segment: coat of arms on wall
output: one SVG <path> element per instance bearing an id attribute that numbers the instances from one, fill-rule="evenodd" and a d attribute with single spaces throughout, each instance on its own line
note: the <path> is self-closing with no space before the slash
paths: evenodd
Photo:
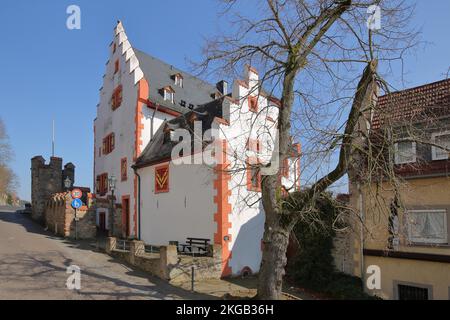
<path id="1" fill-rule="evenodd" d="M 155 193 L 169 192 L 169 165 L 167 164 L 168 165 L 160 166 L 155 168 Z"/>

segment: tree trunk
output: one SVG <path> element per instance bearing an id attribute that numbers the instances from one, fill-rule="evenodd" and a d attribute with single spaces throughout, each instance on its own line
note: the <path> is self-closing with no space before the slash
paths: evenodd
<path id="1" fill-rule="evenodd" d="M 282 286 L 282 282 L 285 271 L 285 267 L 287 262 L 286 253 L 289 242 L 289 232 L 279 225 L 268 225 L 266 222 L 265 227 L 265 233 L 263 245 L 262 261 L 259 273 L 258 286 L 258 298 L 266 300 L 277 300 L 281 298 Z"/>

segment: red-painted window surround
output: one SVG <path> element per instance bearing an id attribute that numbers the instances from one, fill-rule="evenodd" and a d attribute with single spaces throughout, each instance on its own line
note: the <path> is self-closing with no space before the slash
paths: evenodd
<path id="1" fill-rule="evenodd" d="M 104 173 L 102 174 L 97 176 L 96 179 L 96 190 L 97 194 L 101 195 L 105 195 L 108 191 L 108 173 Z"/>
<path id="2" fill-rule="evenodd" d="M 121 161 L 121 181 L 126 181 L 127 179 L 127 158 L 122 158 Z"/>
<path id="3" fill-rule="evenodd" d="M 252 96 L 248 97 L 248 102 L 249 110 L 253 112 L 258 112 L 258 101 L 256 96 Z"/>
<path id="4" fill-rule="evenodd" d="M 103 154 L 106 155 L 110 153 L 114 150 L 115 146 L 115 137 L 114 133 L 111 133 L 103 139 Z"/>
<path id="5" fill-rule="evenodd" d="M 247 142 L 247 150 L 259 153 L 260 151 L 261 153 L 261 144 L 260 140 L 256 139 L 249 138 Z"/>
<path id="6" fill-rule="evenodd" d="M 117 109 L 121 105 L 122 101 L 122 85 L 119 85 L 113 92 L 112 96 L 111 105 L 111 106 L 113 110 Z"/>

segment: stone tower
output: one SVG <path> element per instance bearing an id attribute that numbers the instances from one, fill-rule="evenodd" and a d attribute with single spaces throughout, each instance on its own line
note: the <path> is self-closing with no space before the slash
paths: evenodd
<path id="1" fill-rule="evenodd" d="M 64 180 L 67 176 L 71 179 L 72 183 L 74 182 L 75 170 L 75 166 L 71 163 L 66 164 L 63 171 L 62 165 L 63 161 L 62 158 L 55 157 L 51 157 L 49 164 L 45 164 L 45 159 L 41 156 L 37 156 L 31 159 L 31 190 L 32 212 L 32 219 L 39 221 L 44 221 L 45 202 L 49 199 L 52 194 L 64 191 Z"/>

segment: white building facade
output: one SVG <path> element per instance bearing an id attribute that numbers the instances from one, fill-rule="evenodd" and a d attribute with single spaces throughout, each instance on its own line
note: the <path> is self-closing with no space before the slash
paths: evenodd
<path id="1" fill-rule="evenodd" d="M 222 244 L 222 276 L 235 275 L 245 272 L 258 272 L 261 259 L 264 224 L 264 212 L 261 201 L 261 163 L 266 163 L 270 158 L 275 142 L 279 101 L 261 90 L 258 72 L 250 66 L 246 67 L 243 80 L 233 81 L 231 93 L 227 93 L 227 83 L 222 81 L 214 87 L 190 75 L 132 48 L 119 21 L 116 28 L 98 107 L 97 117 L 94 122 L 95 142 L 94 172 L 96 196 L 103 199 L 110 194 L 106 180 L 112 175 L 117 176 L 116 201 L 122 205 L 123 236 L 133 238 L 139 238 L 150 245 L 165 245 L 173 241 L 184 243 L 187 237 L 209 239 L 211 244 Z M 287 193 L 300 187 L 300 146 L 294 143 L 291 158 L 284 163 L 280 179 Z M 174 137 L 180 129 L 188 132 L 193 140 L 203 142 L 199 147 L 179 152 L 179 138 Z M 108 213 L 105 209 L 98 209 L 98 226 L 109 226 Z M 211 163 L 210 157 L 220 161 Z M 200 126 L 201 132 L 195 131 Z"/>

